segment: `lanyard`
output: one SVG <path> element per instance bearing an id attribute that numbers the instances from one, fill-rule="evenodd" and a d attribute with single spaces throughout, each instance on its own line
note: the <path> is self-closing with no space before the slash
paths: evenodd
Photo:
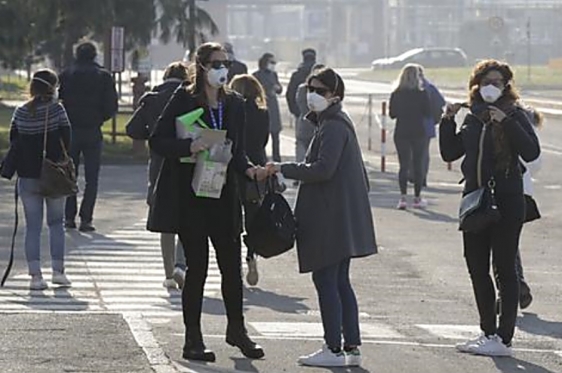
<path id="1" fill-rule="evenodd" d="M 209 106 L 210 111 L 210 115 L 213 129 L 215 129 L 222 130 L 223 126 L 223 105 L 221 101 L 219 101 L 218 104 L 218 113 L 219 119 L 218 117 L 218 122 L 217 124 L 217 119 L 215 117 L 213 109 Z"/>

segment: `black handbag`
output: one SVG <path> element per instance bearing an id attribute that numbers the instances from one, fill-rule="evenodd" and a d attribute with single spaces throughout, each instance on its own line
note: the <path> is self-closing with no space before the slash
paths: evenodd
<path id="1" fill-rule="evenodd" d="M 536 202 L 533 197 L 529 195 L 525 195 L 525 214 L 524 223 L 530 222 L 541 218 L 541 215 Z"/>
<path id="2" fill-rule="evenodd" d="M 295 246 L 297 224 L 291 208 L 287 201 L 280 193 L 276 192 L 273 178 L 270 178 L 266 184 L 266 192 L 262 202 L 254 218 L 249 225 L 246 234 L 243 239 L 248 249 L 252 250 L 257 254 L 265 258 L 275 257 L 288 251 Z M 256 180 L 255 187 L 258 188 Z"/>
<path id="3" fill-rule="evenodd" d="M 39 180 L 39 190 L 42 196 L 49 198 L 57 198 L 75 195 L 78 191 L 76 172 L 74 163 L 69 156 L 63 141 L 60 139 L 63 156 L 61 160 L 56 162 L 48 159 L 46 155 L 47 146 L 48 118 L 49 107 L 47 105 L 45 123 L 44 138 L 43 157 L 41 170 L 41 174 Z"/>
<path id="4" fill-rule="evenodd" d="M 466 232 L 476 233 L 480 232 L 501 220 L 501 214 L 496 203 L 495 194 L 495 181 L 493 177 L 484 184 L 482 182 L 482 166 L 484 138 L 488 125 L 482 121 L 483 126 L 481 132 L 479 144 L 480 144 L 478 157 L 477 172 L 478 189 L 470 192 L 463 196 L 460 204 L 459 213 L 459 230 Z"/>

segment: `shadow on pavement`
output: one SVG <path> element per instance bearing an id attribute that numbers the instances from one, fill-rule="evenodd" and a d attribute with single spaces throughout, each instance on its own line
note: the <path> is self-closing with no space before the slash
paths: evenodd
<path id="1" fill-rule="evenodd" d="M 534 335 L 548 336 L 553 338 L 562 339 L 562 322 L 553 321 L 545 320 L 541 319 L 538 315 L 534 313 L 524 312 L 522 317 L 518 317 L 517 327 L 521 330 Z"/>
<path id="2" fill-rule="evenodd" d="M 237 358 L 231 357 L 231 359 L 234 363 L 234 369 L 238 371 L 259 373 L 259 370 L 254 366 L 252 361 L 251 359 L 243 358 Z"/>
<path id="3" fill-rule="evenodd" d="M 309 307 L 302 303 L 308 298 L 298 297 L 294 297 L 276 293 L 258 288 L 245 288 L 244 294 L 245 298 L 244 305 L 256 306 L 270 309 L 277 312 L 288 313 L 292 313 L 296 314 L 300 311 L 308 311 Z"/>
<path id="4" fill-rule="evenodd" d="M 493 358 L 494 362 L 496 366 L 499 370 L 504 373 L 514 373 L 518 372 L 533 373 L 557 373 L 532 363 L 515 358 Z"/>

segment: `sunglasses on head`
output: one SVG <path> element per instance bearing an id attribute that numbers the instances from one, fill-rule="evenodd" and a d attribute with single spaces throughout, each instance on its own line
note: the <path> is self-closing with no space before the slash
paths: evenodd
<path id="1" fill-rule="evenodd" d="M 313 93 L 315 92 L 316 93 L 322 96 L 329 92 L 329 89 L 318 87 L 310 86 L 310 84 L 307 88 L 308 92 Z"/>
<path id="2" fill-rule="evenodd" d="M 210 61 L 209 64 L 212 69 L 219 69 L 223 67 L 230 68 L 230 67 L 232 63 L 230 60 L 212 60 L 214 61 Z"/>

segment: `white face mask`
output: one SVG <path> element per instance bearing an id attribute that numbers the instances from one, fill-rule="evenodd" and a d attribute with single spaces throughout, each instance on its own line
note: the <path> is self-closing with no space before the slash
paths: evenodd
<path id="1" fill-rule="evenodd" d="M 315 92 L 308 92 L 307 95 L 307 105 L 310 110 L 314 112 L 321 112 L 325 110 L 329 105 L 329 101 L 324 97 Z"/>
<path id="2" fill-rule="evenodd" d="M 212 69 L 208 70 L 207 75 L 207 79 L 209 84 L 213 87 L 217 88 L 221 87 L 227 83 L 228 79 L 228 69 L 223 66 L 218 69 Z"/>
<path id="3" fill-rule="evenodd" d="M 485 102 L 489 103 L 493 103 L 497 101 L 501 96 L 503 91 L 499 88 L 491 84 L 488 85 L 480 87 L 479 91 L 482 98 Z"/>
<path id="4" fill-rule="evenodd" d="M 276 64 L 274 63 L 270 63 L 267 65 L 267 69 L 270 71 L 274 72 L 276 68 Z"/>

